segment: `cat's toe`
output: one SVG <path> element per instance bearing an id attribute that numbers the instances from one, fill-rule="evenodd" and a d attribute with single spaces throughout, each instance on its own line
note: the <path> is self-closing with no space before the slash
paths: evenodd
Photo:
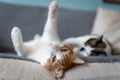
<path id="1" fill-rule="evenodd" d="M 14 27 L 12 30 L 11 34 L 15 34 L 20 32 L 21 31 L 18 27 Z"/>
<path id="2" fill-rule="evenodd" d="M 58 7 L 58 4 L 56 0 L 54 0 L 50 3 L 49 8 L 50 8 L 54 9 Z"/>
<path id="3" fill-rule="evenodd" d="M 11 32 L 11 36 L 12 38 L 16 38 L 20 36 L 21 36 L 21 31 L 18 27 L 14 27 Z"/>
<path id="4" fill-rule="evenodd" d="M 54 0 L 50 3 L 49 8 L 49 13 L 51 14 L 55 14 L 57 12 L 58 4 L 56 0 Z"/>

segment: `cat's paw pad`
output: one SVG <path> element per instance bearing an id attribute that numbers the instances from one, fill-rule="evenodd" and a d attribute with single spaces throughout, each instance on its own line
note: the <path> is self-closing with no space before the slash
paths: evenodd
<path id="1" fill-rule="evenodd" d="M 56 0 L 54 0 L 50 3 L 49 8 L 49 14 L 53 15 L 57 15 L 56 14 L 58 8 L 58 4 Z"/>

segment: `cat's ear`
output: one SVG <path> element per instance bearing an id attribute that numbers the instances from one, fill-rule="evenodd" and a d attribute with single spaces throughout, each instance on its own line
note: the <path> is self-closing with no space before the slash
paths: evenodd
<path id="1" fill-rule="evenodd" d="M 104 42 L 103 41 L 103 35 L 101 35 L 97 40 L 96 44 Z"/>
<path id="2" fill-rule="evenodd" d="M 75 64 L 84 64 L 85 62 L 85 61 L 77 57 L 73 60 L 74 65 Z"/>
<path id="3" fill-rule="evenodd" d="M 63 69 L 59 68 L 54 72 L 54 76 L 58 78 L 64 77 L 63 76 Z"/>

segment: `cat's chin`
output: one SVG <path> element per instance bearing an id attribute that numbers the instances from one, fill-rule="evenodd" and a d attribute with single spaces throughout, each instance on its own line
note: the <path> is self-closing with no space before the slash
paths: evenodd
<path id="1" fill-rule="evenodd" d="M 61 71 L 55 72 L 52 73 L 55 78 L 63 78 L 64 74 L 62 69 Z"/>

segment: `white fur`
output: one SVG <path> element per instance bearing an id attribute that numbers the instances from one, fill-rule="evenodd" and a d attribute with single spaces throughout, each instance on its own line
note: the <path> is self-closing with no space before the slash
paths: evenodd
<path id="1" fill-rule="evenodd" d="M 14 47 L 16 51 L 19 56 L 25 56 L 29 58 L 31 58 L 41 63 L 41 65 L 45 65 L 47 62 L 47 60 L 54 56 L 56 56 L 56 58 L 60 60 L 64 58 L 63 57 L 60 52 L 59 49 L 53 48 L 50 47 L 52 46 L 48 46 L 52 43 L 55 45 L 60 42 L 60 40 L 58 36 L 57 29 L 57 12 L 58 6 L 57 1 L 52 1 L 52 2 L 49 7 L 48 18 L 45 25 L 43 34 L 41 35 L 43 36 L 36 35 L 34 39 L 27 42 L 23 42 L 21 31 L 18 27 L 15 27 L 12 29 L 11 36 L 13 44 Z"/>

